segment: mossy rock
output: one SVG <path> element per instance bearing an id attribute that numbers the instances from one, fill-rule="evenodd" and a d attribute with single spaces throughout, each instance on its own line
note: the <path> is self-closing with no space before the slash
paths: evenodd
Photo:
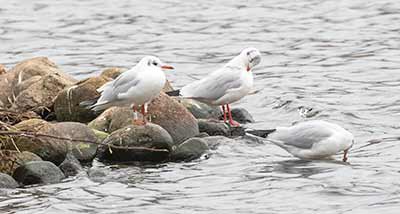
<path id="1" fill-rule="evenodd" d="M 15 150 L 12 140 L 14 141 L 19 150 L 32 152 L 40 157 L 44 160 L 50 161 L 58 165 L 64 160 L 67 153 L 67 145 L 65 141 L 57 139 L 46 137 L 34 137 L 36 138 L 21 136 L 13 136 L 12 139 L 9 137 L 0 141 L 3 143 L 4 149 Z M 62 130 L 57 129 L 50 123 L 40 119 L 31 119 L 20 122 L 13 127 L 19 131 L 33 133 L 56 136 L 62 136 Z"/>
<path id="2" fill-rule="evenodd" d="M 167 160 L 170 152 L 172 150 L 173 142 L 171 137 L 166 130 L 156 124 L 148 123 L 145 125 L 130 125 L 113 132 L 110 136 L 103 141 L 103 145 L 99 147 L 98 156 L 100 160 L 106 160 L 122 162 L 129 161 L 146 161 L 159 162 Z M 120 148 L 110 147 L 110 145 L 118 146 Z"/>

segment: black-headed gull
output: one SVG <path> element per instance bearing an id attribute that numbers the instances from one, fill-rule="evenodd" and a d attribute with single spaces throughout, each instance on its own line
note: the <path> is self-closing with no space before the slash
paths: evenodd
<path id="1" fill-rule="evenodd" d="M 253 84 L 253 78 L 252 69 L 261 62 L 261 57 L 260 52 L 254 48 L 247 48 L 221 68 L 213 72 L 209 75 L 202 79 L 189 84 L 185 86 L 180 90 L 180 94 L 184 97 L 194 99 L 212 105 L 221 105 L 224 116 L 224 122 L 226 122 L 227 116 L 227 112 L 229 117 L 229 124 L 233 126 L 241 125 L 232 119 L 229 103 L 230 104 L 239 100 L 251 91 Z"/>
<path id="2" fill-rule="evenodd" d="M 323 159 L 328 158 L 344 150 L 343 161 L 347 162 L 347 153 L 354 143 L 354 136 L 348 131 L 336 124 L 335 124 L 320 120 L 313 120 L 311 121 L 306 121 L 297 123 L 289 127 L 278 127 L 272 130 L 256 131 L 248 131 L 248 133 L 264 137 L 269 141 L 279 146 L 298 158 L 305 159 Z"/>
<path id="3" fill-rule="evenodd" d="M 106 109 L 112 106 L 124 106 L 131 105 L 135 114 L 135 119 L 137 120 L 137 112 L 141 106 L 141 112 L 143 116 L 143 124 L 147 123 L 146 122 L 147 104 L 160 93 L 166 82 L 166 78 L 162 69 L 173 69 L 173 67 L 165 64 L 158 58 L 154 56 L 146 56 L 139 61 L 139 63 L 129 70 L 124 72 L 115 79 L 101 86 L 97 91 L 101 93 L 101 94 L 96 103 L 90 106 L 91 109 L 97 111 Z"/>

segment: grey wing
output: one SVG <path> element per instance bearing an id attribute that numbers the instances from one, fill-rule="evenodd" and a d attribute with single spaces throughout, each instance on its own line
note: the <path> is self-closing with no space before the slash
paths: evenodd
<path id="1" fill-rule="evenodd" d="M 235 88 L 239 88 L 241 85 L 241 81 L 235 73 L 240 72 L 239 68 L 235 68 L 229 67 L 230 71 L 226 72 L 227 67 L 222 68 L 213 73 L 209 76 L 205 78 L 190 84 L 186 86 L 181 89 L 181 94 L 185 97 L 196 98 L 200 98 L 210 100 L 216 100 L 220 98 L 225 95 L 227 90 Z"/>
<path id="2" fill-rule="evenodd" d="M 99 90 L 102 94 L 100 99 L 99 99 L 98 103 L 103 103 L 115 101 L 119 99 L 120 99 L 120 95 L 125 93 L 130 89 L 135 86 L 139 83 L 139 79 L 137 78 L 138 74 L 139 73 L 134 71 L 136 70 L 130 70 L 123 73 L 114 80 L 110 82 L 106 83 L 106 84 L 99 88 Z"/>
<path id="3" fill-rule="evenodd" d="M 288 128 L 280 130 L 278 127 L 277 131 L 272 135 L 273 139 L 281 141 L 284 144 L 292 146 L 303 149 L 311 149 L 314 144 L 319 143 L 333 135 L 332 131 L 323 127 L 315 126 L 312 124 L 300 123 Z"/>

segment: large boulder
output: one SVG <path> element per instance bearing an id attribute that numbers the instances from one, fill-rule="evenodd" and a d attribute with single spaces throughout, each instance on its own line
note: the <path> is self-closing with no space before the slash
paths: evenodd
<path id="1" fill-rule="evenodd" d="M 96 100 L 101 94 L 96 90 L 101 87 L 101 86 L 117 77 L 123 71 L 118 68 L 111 68 L 103 71 L 102 75 L 95 77 L 91 77 L 87 79 L 81 81 L 76 84 L 65 89 L 59 93 L 55 100 L 54 108 L 56 115 L 58 121 L 74 121 L 87 123 L 95 118 L 99 115 L 99 112 L 92 111 L 85 106 L 80 105 L 81 102 L 91 100 Z"/>
<path id="2" fill-rule="evenodd" d="M 98 143 L 97 137 L 93 130 L 89 128 L 86 124 L 75 122 L 63 122 L 57 123 L 52 124 L 55 129 L 61 132 L 63 138 L 73 139 L 74 141 L 67 141 L 66 142 L 68 146 L 68 150 L 81 162 L 87 162 L 92 161 L 96 154 L 97 148 L 97 141 Z M 76 140 L 81 140 L 79 141 L 75 141 Z"/>
<path id="3" fill-rule="evenodd" d="M 43 160 L 50 161 L 58 165 L 64 160 L 67 153 L 67 143 L 63 140 L 41 136 L 33 137 L 28 137 L 21 135 L 2 140 L 5 149 L 15 150 L 14 142 L 18 148 L 22 151 L 28 151 L 33 153 L 37 155 L 43 159 Z M 30 119 L 19 123 L 14 126 L 15 129 L 24 132 L 34 133 L 55 136 L 62 137 L 63 130 L 59 130 L 50 123 L 40 119 Z"/>
<path id="4" fill-rule="evenodd" d="M 95 118 L 99 114 L 85 106 L 81 106 L 80 103 L 88 100 L 92 100 L 100 96 L 96 89 L 100 87 L 110 79 L 102 77 L 92 77 L 80 82 L 76 85 L 70 86 L 61 91 L 57 96 L 54 103 L 54 111 L 56 115 L 57 121 L 65 121 L 88 122 Z"/>
<path id="5" fill-rule="evenodd" d="M 199 134 L 199 131 L 196 118 L 181 104 L 164 93 L 162 91 L 159 96 L 154 99 L 149 105 L 148 110 L 149 114 L 151 117 L 151 122 L 159 125 L 168 131 L 172 138 L 175 143 L 178 144 L 190 138 Z"/>
<path id="6" fill-rule="evenodd" d="M 32 110 L 41 115 L 45 112 L 52 108 L 54 98 L 57 96 L 58 92 L 65 88 L 65 87 L 73 84 L 76 80 L 63 72 L 52 62 L 45 57 L 38 57 L 22 61 L 19 63 L 0 78 L 0 102 L 5 107 L 11 107 L 11 109 L 18 111 L 22 111 Z"/>
<path id="7" fill-rule="evenodd" d="M 7 174 L 1 173 L 0 174 L 0 189 L 5 188 L 15 188 L 19 186 L 17 182 L 14 179 L 14 178 Z"/>
<path id="8" fill-rule="evenodd" d="M 15 170 L 18 166 L 22 165 L 27 162 L 32 161 L 38 161 L 42 160 L 40 157 L 32 153 L 27 151 L 19 152 L 15 150 L 7 150 L 3 149 L 1 150 L 0 151 L 0 173 L 5 173 L 11 175 L 12 175 Z"/>
<path id="9" fill-rule="evenodd" d="M 135 125 L 130 125 L 113 132 L 110 136 L 103 141 L 103 145 L 99 147 L 98 156 L 100 160 L 121 161 L 163 161 L 167 159 L 171 150 L 172 150 L 173 142 L 171 136 L 161 127 L 155 124 L 149 123 L 139 126 Z"/>
<path id="10" fill-rule="evenodd" d="M 46 184 L 57 183 L 61 181 L 65 177 L 62 171 L 55 165 L 51 162 L 45 161 L 31 161 L 17 168 L 14 173 L 13 176 L 15 180 L 25 185 L 36 184 Z"/>
<path id="11" fill-rule="evenodd" d="M 191 138 L 178 145 L 173 147 L 173 150 L 170 155 L 170 159 L 174 161 L 188 161 L 193 160 L 199 158 L 204 154 L 208 152 L 209 148 L 208 147 L 206 141 L 200 138 Z"/>

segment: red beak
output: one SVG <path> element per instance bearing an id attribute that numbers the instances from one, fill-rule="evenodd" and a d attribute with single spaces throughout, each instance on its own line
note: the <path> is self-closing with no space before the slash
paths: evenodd
<path id="1" fill-rule="evenodd" d="M 167 69 L 170 70 L 175 68 L 169 65 L 164 65 L 160 67 L 163 69 Z"/>
<path id="2" fill-rule="evenodd" d="M 246 69 L 248 73 L 250 70 L 250 66 L 248 64 Z"/>

